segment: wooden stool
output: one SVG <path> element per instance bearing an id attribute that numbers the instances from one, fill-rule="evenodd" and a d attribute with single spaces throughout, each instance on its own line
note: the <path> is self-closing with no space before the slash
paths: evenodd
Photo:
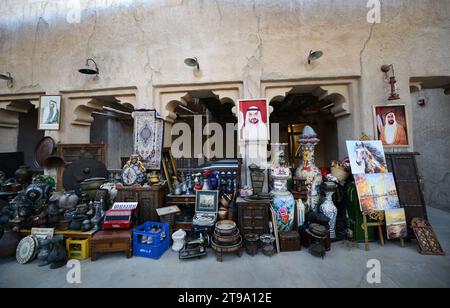
<path id="1" fill-rule="evenodd" d="M 125 252 L 127 258 L 131 258 L 132 254 L 132 230 L 118 231 L 102 231 L 95 234 L 91 241 L 91 261 L 97 261 L 97 253 Z"/>

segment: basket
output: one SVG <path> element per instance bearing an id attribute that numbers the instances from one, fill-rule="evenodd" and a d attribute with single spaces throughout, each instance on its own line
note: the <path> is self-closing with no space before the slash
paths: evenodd
<path id="1" fill-rule="evenodd" d="M 333 166 L 335 167 L 331 167 L 331 174 L 335 177 L 341 182 L 346 182 L 350 175 L 350 171 L 349 173 L 344 167 L 340 166 Z"/>
<path id="2" fill-rule="evenodd" d="M 74 239 L 70 238 L 66 240 L 66 246 L 68 253 L 68 259 L 84 260 L 90 257 L 89 243 L 89 239 Z"/>
<path id="3" fill-rule="evenodd" d="M 133 230 L 133 252 L 134 256 L 147 258 L 154 259 L 158 259 L 168 250 L 170 243 L 170 236 L 169 225 L 165 223 L 151 222 L 147 222 Z M 156 229 L 161 229 L 158 231 L 153 231 Z"/>

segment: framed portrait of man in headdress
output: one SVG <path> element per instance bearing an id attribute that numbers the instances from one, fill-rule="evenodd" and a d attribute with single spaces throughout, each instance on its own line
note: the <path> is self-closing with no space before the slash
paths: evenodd
<path id="1" fill-rule="evenodd" d="M 38 126 L 39 130 L 60 130 L 61 110 L 61 96 L 41 96 L 40 99 L 39 111 Z"/>
<path id="2" fill-rule="evenodd" d="M 239 112 L 238 117 L 238 139 L 241 141 L 266 141 L 270 139 L 269 115 L 268 104 L 266 99 L 256 99 L 252 100 L 238 100 L 238 108 Z"/>
<path id="3" fill-rule="evenodd" d="M 384 147 L 408 147 L 410 144 L 408 130 L 408 125 L 407 114 L 405 105 L 389 105 L 387 106 L 375 106 L 374 111 L 375 123 L 378 140 L 380 140 Z"/>

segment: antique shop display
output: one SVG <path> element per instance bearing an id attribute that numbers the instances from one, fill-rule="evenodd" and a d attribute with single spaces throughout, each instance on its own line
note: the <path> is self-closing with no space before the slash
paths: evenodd
<path id="1" fill-rule="evenodd" d="M 125 186 L 131 186 L 136 184 L 141 185 L 146 181 L 147 177 L 146 173 L 146 169 L 144 165 L 141 161 L 140 155 L 132 155 L 129 160 L 124 167 L 122 173 L 122 179 Z"/>
<path id="2" fill-rule="evenodd" d="M 285 166 L 285 154 L 284 149 L 287 144 L 273 144 L 272 146 L 274 150 L 272 155 L 274 164 L 271 169 L 271 177 L 273 181 L 273 188 L 270 193 L 272 197 L 272 201 L 271 205 L 277 216 L 277 226 L 279 231 L 292 231 L 294 226 L 295 208 L 295 200 L 292 194 L 288 189 L 287 182 L 291 177 L 291 173 L 290 168 Z"/>
<path id="3" fill-rule="evenodd" d="M 62 96 L 41 96 L 39 105 L 38 126 L 38 130 L 59 130 L 61 123 L 61 104 Z"/>
<path id="4" fill-rule="evenodd" d="M 91 261 L 97 261 L 97 255 L 101 253 L 124 252 L 127 258 L 132 258 L 131 250 L 132 252 L 132 231 L 128 230 L 117 230 L 115 231 L 100 231 L 96 233 L 90 241 Z"/>
<path id="5" fill-rule="evenodd" d="M 23 238 L 19 243 L 16 250 L 16 259 L 19 264 L 25 264 L 31 261 L 36 258 L 38 251 L 38 245 L 39 245 L 36 237 L 32 236 L 28 236 L 24 238 Z"/>
<path id="6" fill-rule="evenodd" d="M 362 213 L 375 210 L 378 211 L 383 211 L 387 209 L 395 209 L 400 208 L 400 204 L 395 183 L 394 178 L 392 173 L 378 173 L 374 174 L 362 174 L 354 175 L 356 183 L 360 204 Z"/>
<path id="7" fill-rule="evenodd" d="M 438 240 L 436 235 L 432 227 L 428 221 L 424 219 L 420 218 L 414 218 L 411 224 L 411 228 L 412 228 L 419 246 L 419 253 L 426 255 L 439 255 L 443 256 L 445 253 L 441 245 Z"/>
<path id="8" fill-rule="evenodd" d="M 374 106 L 374 115 L 376 131 L 376 135 L 385 147 L 391 148 L 408 147 L 410 143 L 409 140 L 408 128 L 409 130 L 407 111 L 405 105 L 391 105 L 387 106 Z"/>
<path id="9" fill-rule="evenodd" d="M 138 154 L 142 159 L 143 164 L 147 170 L 161 170 L 162 153 L 164 138 L 164 122 L 162 118 L 160 118 L 156 110 L 144 110 L 142 111 L 137 111 L 133 112 L 134 124 L 134 153 Z"/>
<path id="10" fill-rule="evenodd" d="M 329 225 L 330 237 L 333 241 L 336 237 L 336 225 L 337 213 L 337 209 L 334 203 L 333 202 L 333 196 L 337 188 L 336 184 L 332 182 L 325 182 L 324 185 L 323 190 L 326 194 L 326 198 L 324 202 L 320 207 L 320 212 L 322 213 L 329 218 Z"/>
<path id="11" fill-rule="evenodd" d="M 302 160 L 301 166 L 296 170 L 295 177 L 298 180 L 303 183 L 300 188 L 302 191 L 307 190 L 308 192 L 308 205 L 311 210 L 316 211 L 319 205 L 319 198 L 317 198 L 319 186 L 322 182 L 322 173 L 315 163 L 315 147 L 320 142 L 315 131 L 310 126 L 306 126 L 303 131 L 299 141 Z"/>
<path id="12" fill-rule="evenodd" d="M 387 233 L 387 237 L 389 240 L 394 239 L 402 239 L 407 237 L 408 233 L 405 213 L 405 209 L 393 209 L 389 210 L 385 210 L 386 228 Z"/>
<path id="13" fill-rule="evenodd" d="M 147 222 L 133 230 L 133 252 L 134 256 L 136 256 L 154 259 L 158 259 L 169 249 L 170 243 L 170 234 L 169 225 L 164 223 L 151 222 Z"/>
<path id="14" fill-rule="evenodd" d="M 238 141 L 264 141 L 270 139 L 269 116 L 269 110 L 268 112 L 269 105 L 266 99 L 262 99 L 258 100 L 238 100 L 238 108 L 239 112 L 238 119 Z"/>
<path id="15" fill-rule="evenodd" d="M 214 236 L 212 240 L 212 248 L 216 255 L 216 257 L 219 262 L 223 262 L 223 255 L 225 254 L 236 253 L 239 257 L 242 256 L 243 239 L 237 226 L 234 221 L 225 220 L 217 223 L 215 227 Z"/>
<path id="16" fill-rule="evenodd" d="M 262 235 L 268 233 L 269 219 L 269 214 L 270 200 L 264 200 L 252 202 L 246 200 L 242 198 L 238 197 L 236 201 L 236 205 L 238 210 L 238 226 L 241 232 L 244 236 L 249 233 L 254 234 Z"/>
<path id="17" fill-rule="evenodd" d="M 173 251 L 176 252 L 180 252 L 183 248 L 185 246 L 186 232 L 183 230 L 178 230 L 178 231 L 173 233 L 172 236 L 173 243 L 172 248 Z"/>
<path id="18" fill-rule="evenodd" d="M 379 141 L 346 141 L 352 173 L 356 174 L 387 173 L 388 169 L 386 161 L 385 154 L 382 143 Z"/>
<path id="19" fill-rule="evenodd" d="M 124 229 L 126 230 L 132 228 L 137 221 L 136 216 L 136 211 L 138 207 L 138 202 L 116 202 L 110 210 L 106 211 L 105 218 L 104 217 L 103 228 L 105 230 L 119 229 Z"/>

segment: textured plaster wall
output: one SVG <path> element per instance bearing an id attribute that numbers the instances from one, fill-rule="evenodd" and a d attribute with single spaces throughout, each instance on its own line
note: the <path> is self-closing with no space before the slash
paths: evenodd
<path id="1" fill-rule="evenodd" d="M 445 96 L 442 89 L 423 90 L 412 95 L 413 102 L 425 98 L 427 103 L 423 108 L 416 104 L 412 104 L 413 108 L 414 121 L 421 124 L 416 126 L 414 133 L 415 150 L 421 154 L 417 159 L 420 171 L 425 181 L 425 195 L 427 204 L 443 209 L 450 210 L 450 139 L 449 135 L 450 131 L 450 96 Z"/>
<path id="2" fill-rule="evenodd" d="M 352 107 L 352 117 L 355 121 L 338 123 L 338 130 L 346 136 L 359 137 L 363 132 L 373 137 L 372 105 L 386 103 L 388 87 L 380 70 L 380 65 L 394 63 L 403 104 L 410 105 L 409 82 L 411 76 L 450 76 L 450 55 L 447 51 L 450 46 L 450 2 L 446 0 L 382 0 L 382 23 L 370 25 L 366 19 L 368 11 L 366 0 L 261 0 L 257 1 L 219 0 L 214 1 L 196 0 L 110 1 L 113 5 L 109 7 L 103 5 L 106 1 L 80 1 L 87 7 L 82 11 L 80 23 L 67 23 L 68 9 L 54 7 L 63 0 L 44 1 L 2 0 L 0 7 L 0 71 L 11 71 L 15 78 L 15 88 L 9 91 L 5 82 L 0 82 L 0 94 L 44 91 L 53 94 L 69 90 L 100 89 L 135 85 L 138 89 L 137 107 L 155 107 L 154 85 L 194 84 L 232 81 L 243 82 L 243 98 L 261 97 L 260 80 L 294 80 L 352 76 L 360 79 L 358 94 Z M 76 72 L 88 57 L 93 57 L 100 65 L 100 78 L 96 80 Z M 71 127 L 61 134 L 51 135 L 64 142 L 89 142 L 88 137 L 81 134 L 82 128 Z M 201 74 L 196 74 L 182 63 L 185 57 L 198 57 L 201 65 Z M 310 49 L 324 51 L 324 57 L 310 66 L 305 62 Z M 9 143 L 0 141 L 0 151 L 9 148 Z M 12 134 L 8 134 L 8 140 L 14 139 Z M 411 121 L 412 132 L 416 123 Z"/>

